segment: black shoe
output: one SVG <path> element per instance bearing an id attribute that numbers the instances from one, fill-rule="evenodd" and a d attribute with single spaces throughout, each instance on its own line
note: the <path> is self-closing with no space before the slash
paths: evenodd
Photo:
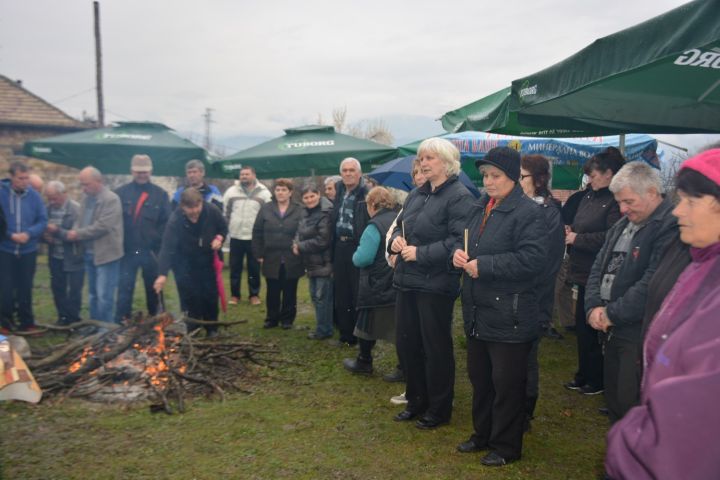
<path id="1" fill-rule="evenodd" d="M 287 330 L 291 329 L 293 328 L 293 324 L 282 324 L 281 327 L 282 329 Z"/>
<path id="2" fill-rule="evenodd" d="M 470 439 L 457 445 L 457 451 L 463 453 L 470 453 L 480 451 L 486 448 L 482 446 L 478 445 L 474 439 L 470 438 Z"/>
<path id="3" fill-rule="evenodd" d="M 275 323 L 269 321 L 265 321 L 263 325 L 263 328 L 266 329 L 276 328 L 278 325 L 279 324 Z"/>
<path id="4" fill-rule="evenodd" d="M 372 362 L 363 361 L 350 358 L 343 359 L 343 364 L 344 368 L 352 373 L 357 374 L 363 374 L 367 375 L 372 374 L 373 371 Z"/>
<path id="5" fill-rule="evenodd" d="M 609 409 L 606 407 L 601 407 L 599 408 L 598 409 L 598 413 L 605 416 L 609 416 Z"/>
<path id="6" fill-rule="evenodd" d="M 206 335 L 206 338 L 210 339 L 212 338 L 216 338 L 219 336 L 219 332 L 216 330 L 211 330 L 213 331 L 208 331 Z"/>
<path id="7" fill-rule="evenodd" d="M 583 386 L 584 385 L 579 383 L 574 380 L 568 382 L 563 385 L 566 389 L 575 391 L 579 391 Z"/>
<path id="8" fill-rule="evenodd" d="M 405 382 L 405 376 L 403 371 L 397 368 L 392 372 L 384 375 L 383 380 L 387 382 L 394 383 Z"/>
<path id="9" fill-rule="evenodd" d="M 428 430 L 430 429 L 434 429 L 438 427 L 449 423 L 449 421 L 444 421 L 430 415 L 425 415 L 416 421 L 416 427 L 420 429 L 424 429 Z"/>
<path id="10" fill-rule="evenodd" d="M 579 393 L 583 394 L 584 395 L 589 396 L 601 394 L 604 392 L 604 388 L 594 387 L 588 384 L 586 384 L 579 389 Z"/>
<path id="11" fill-rule="evenodd" d="M 394 421 L 401 422 L 409 421 L 417 417 L 420 414 L 407 410 L 403 410 L 403 411 L 394 416 L 393 419 Z"/>
<path id="12" fill-rule="evenodd" d="M 486 466 L 499 467 L 505 465 L 510 462 L 495 451 L 491 451 L 481 459 L 481 463 Z"/>

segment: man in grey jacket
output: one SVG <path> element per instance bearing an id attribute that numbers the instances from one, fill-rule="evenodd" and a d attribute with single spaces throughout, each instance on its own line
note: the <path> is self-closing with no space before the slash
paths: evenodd
<path id="1" fill-rule="evenodd" d="M 624 216 L 608 232 L 603 246 L 596 258 L 589 275 L 585 295 L 585 311 L 588 324 L 594 329 L 604 332 L 604 379 L 605 393 L 611 424 L 622 418 L 629 409 L 638 403 L 641 373 L 642 339 L 641 329 L 650 279 L 657 268 L 668 243 L 677 233 L 677 221 L 671 214 L 673 207 L 671 200 L 662 197 L 663 187 L 658 171 L 643 162 L 635 161 L 627 164 L 614 176 L 609 186 Z"/>
<path id="2" fill-rule="evenodd" d="M 48 264 L 50 272 L 51 288 L 58 316 L 57 324 L 66 325 L 80 320 L 81 299 L 84 276 L 84 263 L 81 245 L 62 240 L 62 235 L 72 228 L 79 216 L 80 206 L 78 202 L 69 199 L 64 184 L 56 180 L 48 182 L 45 192 L 48 202 L 48 223 L 43 238 L 48 244 Z"/>
<path id="3" fill-rule="evenodd" d="M 123 246 L 123 226 L 122 207 L 119 197 L 105 186 L 100 171 L 93 167 L 86 167 L 79 173 L 79 180 L 85 194 L 78 218 L 73 228 L 65 234 L 65 239 L 72 242 L 83 242 L 85 250 L 85 265 L 88 275 L 88 287 L 91 319 L 113 322 L 114 316 L 115 296 L 118 284 L 120 260 L 124 253 Z"/>

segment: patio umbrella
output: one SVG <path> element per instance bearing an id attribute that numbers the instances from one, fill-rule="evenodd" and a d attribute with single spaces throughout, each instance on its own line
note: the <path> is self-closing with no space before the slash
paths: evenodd
<path id="1" fill-rule="evenodd" d="M 337 174 L 340 163 L 345 157 L 353 157 L 359 160 L 364 170 L 370 170 L 373 164 L 377 165 L 397 156 L 397 148 L 339 133 L 331 126 L 311 125 L 284 130 L 285 135 L 236 153 L 217 162 L 218 171 L 224 176 L 235 178 L 239 169 L 243 166 L 254 166 L 258 178 L 301 177 L 318 175 Z"/>
<path id="2" fill-rule="evenodd" d="M 589 130 L 596 128 L 617 133 L 634 132 L 659 133 L 720 133 L 720 0 L 695 0 L 637 25 L 598 40 L 574 55 L 544 70 L 512 82 L 511 109 L 517 111 L 517 118 L 522 124 L 541 126 L 545 128 L 572 128 L 580 123 Z"/>
<path id="3" fill-rule="evenodd" d="M 410 191 L 414 188 L 411 175 L 412 165 L 415 155 L 411 155 L 392 160 L 378 167 L 369 173 L 368 176 L 378 181 L 380 185 L 387 187 L 391 187 L 406 191 Z M 477 199 L 480 193 L 475 185 L 465 172 L 460 171 L 459 179 Z"/>
<path id="4" fill-rule="evenodd" d="M 534 137 L 573 137 L 605 134 L 601 129 L 586 130 L 584 125 L 571 125 L 573 128 L 545 128 L 541 126 L 524 125 L 519 122 L 517 112 L 510 109 L 511 87 L 507 87 L 494 93 L 462 107 L 444 114 L 441 118 L 442 125 L 445 130 L 452 133 L 466 131 L 480 131 L 508 135 Z"/>
<path id="5" fill-rule="evenodd" d="M 95 166 L 104 174 L 129 174 L 131 158 L 136 154 L 147 154 L 153 159 L 153 174 L 157 176 L 185 176 L 185 162 L 194 159 L 204 161 L 207 169 L 209 155 L 203 148 L 175 134 L 173 130 L 163 124 L 148 122 L 117 122 L 117 125 L 105 128 L 90 130 L 25 142 L 24 149 L 25 155 L 78 168 L 82 168 L 89 165 Z"/>

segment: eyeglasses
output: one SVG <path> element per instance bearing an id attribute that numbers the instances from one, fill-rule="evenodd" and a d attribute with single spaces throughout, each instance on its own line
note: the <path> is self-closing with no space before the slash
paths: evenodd
<path id="1" fill-rule="evenodd" d="M 525 179 L 525 178 L 532 177 L 532 174 L 529 174 L 523 175 L 521 173 L 520 178 L 521 181 Z"/>

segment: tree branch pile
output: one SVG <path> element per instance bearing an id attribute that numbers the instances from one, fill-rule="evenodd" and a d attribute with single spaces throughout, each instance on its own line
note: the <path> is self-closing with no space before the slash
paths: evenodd
<path id="1" fill-rule="evenodd" d="M 198 331 L 187 333 L 184 322 L 175 323 L 170 314 L 165 313 L 152 317 L 137 315 L 123 326 L 94 321 L 82 321 L 66 327 L 44 326 L 49 329 L 68 332 L 67 341 L 33 357 L 27 362 L 45 395 L 77 397 L 94 401 L 113 402 L 151 401 L 151 411 L 184 412 L 186 399 L 198 396 L 217 397 L 223 400 L 227 392 L 247 392 L 247 384 L 253 380 L 258 367 L 274 368 L 280 362 L 277 358 L 279 352 L 274 346 L 242 341 L 229 334 L 207 339 L 198 335 Z M 211 323 L 225 326 L 240 322 L 204 322 L 192 320 L 199 324 Z"/>

